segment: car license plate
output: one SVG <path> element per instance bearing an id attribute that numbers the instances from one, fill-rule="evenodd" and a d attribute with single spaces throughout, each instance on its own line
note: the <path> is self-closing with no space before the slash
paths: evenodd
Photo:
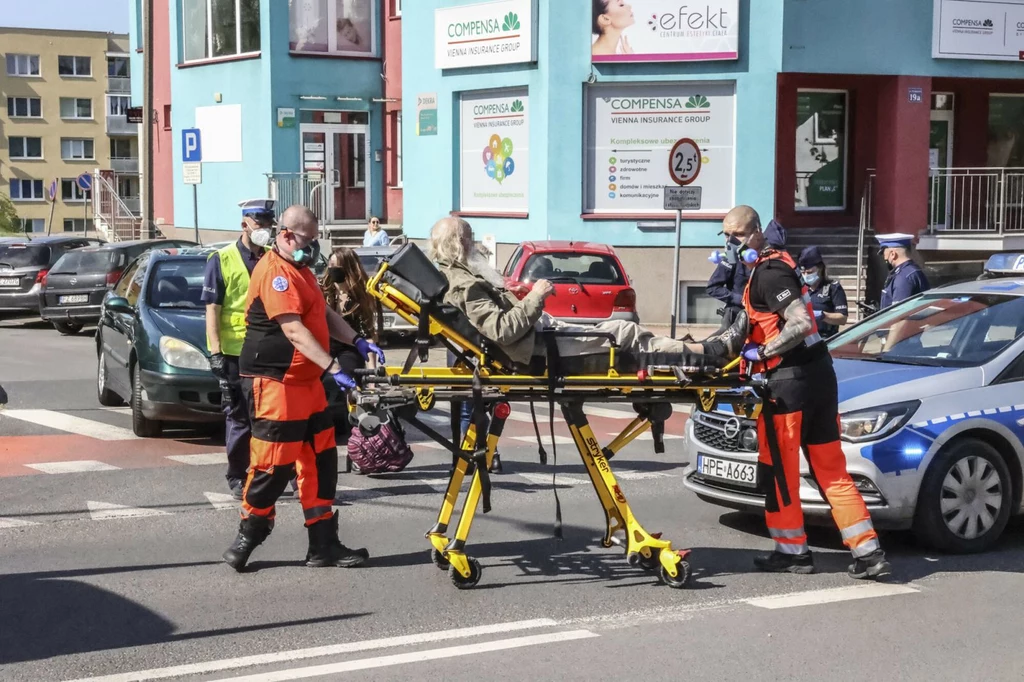
<path id="1" fill-rule="evenodd" d="M 697 463 L 697 470 L 701 475 L 728 481 L 744 486 L 753 488 L 757 487 L 757 464 L 751 463 L 737 462 L 698 454 Z"/>
<path id="2" fill-rule="evenodd" d="M 20 278 L 0 278 L 0 286 L 18 286 L 20 283 Z"/>
<path id="3" fill-rule="evenodd" d="M 59 297 L 59 304 L 64 305 L 82 303 L 88 302 L 88 297 L 87 293 L 82 295 L 65 295 Z"/>

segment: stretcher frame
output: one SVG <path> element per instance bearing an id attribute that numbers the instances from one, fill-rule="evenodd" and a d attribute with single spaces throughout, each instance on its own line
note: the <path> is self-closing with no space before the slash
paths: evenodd
<path id="1" fill-rule="evenodd" d="M 413 367 L 413 356 L 419 349 L 421 362 L 426 359 L 426 348 L 414 349 L 404 367 L 383 367 L 360 374 L 360 388 L 352 393 L 350 408 L 354 414 L 376 414 L 376 423 L 397 415 L 452 450 L 457 459 L 450 475 L 435 525 L 424 534 L 431 546 L 430 559 L 439 569 L 447 570 L 452 583 L 461 590 L 475 587 L 482 575 L 481 563 L 466 553 L 466 545 L 476 511 L 483 497 L 485 515 L 489 510 L 489 471 L 512 403 L 558 403 L 604 513 L 606 525 L 601 547 L 622 546 L 629 565 L 657 573 L 662 583 L 682 589 L 690 579 L 689 549 L 677 550 L 659 533 L 648 533 L 636 519 L 608 461 L 620 450 L 651 429 L 656 452 L 664 452 L 663 429 L 673 404 L 688 404 L 708 412 L 721 403 L 731 403 L 736 413 L 755 419 L 760 412 L 761 396 L 757 384 L 733 369 L 735 364 L 712 375 L 693 376 L 682 366 L 650 366 L 632 376 L 615 371 L 617 347 L 611 344 L 604 374 L 561 376 L 523 374 L 493 358 L 481 347 L 432 315 L 425 326 L 421 322 L 421 305 L 384 279 L 389 267 L 385 260 L 366 285 L 371 295 L 386 307 L 463 358 L 470 358 L 475 367 Z M 477 421 L 473 419 L 459 449 L 408 413 L 409 408 L 426 412 L 438 401 L 470 400 L 489 406 L 492 413 L 489 430 L 479 448 Z M 638 415 L 609 443 L 602 448 L 582 408 L 588 402 L 632 404 Z M 473 476 L 452 538 L 449 530 L 466 476 Z M 537 430 L 542 465 L 546 456 Z M 558 447 L 552 434 L 552 448 Z"/>

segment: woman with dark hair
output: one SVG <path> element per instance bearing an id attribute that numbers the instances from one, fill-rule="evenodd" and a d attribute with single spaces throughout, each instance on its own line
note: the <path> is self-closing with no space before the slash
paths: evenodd
<path id="1" fill-rule="evenodd" d="M 631 7 L 623 0 L 592 0 L 592 33 L 597 37 L 592 46 L 592 54 L 597 55 L 629 54 L 633 52 L 627 39 L 623 34 L 623 30 L 636 22 Z"/>
<path id="2" fill-rule="evenodd" d="M 803 282 L 808 286 L 819 335 L 826 340 L 838 333 L 840 327 L 846 323 L 848 318 L 848 301 L 844 290 L 840 283 L 829 278 L 818 246 L 811 246 L 804 249 L 799 256 L 798 264 Z"/>

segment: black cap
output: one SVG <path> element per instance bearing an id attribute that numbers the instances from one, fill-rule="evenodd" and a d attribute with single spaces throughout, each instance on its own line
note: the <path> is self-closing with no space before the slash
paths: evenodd
<path id="1" fill-rule="evenodd" d="M 802 268 L 807 268 L 814 267 L 823 263 L 823 259 L 820 250 L 818 246 L 810 246 L 803 249 L 798 258 L 798 265 Z"/>

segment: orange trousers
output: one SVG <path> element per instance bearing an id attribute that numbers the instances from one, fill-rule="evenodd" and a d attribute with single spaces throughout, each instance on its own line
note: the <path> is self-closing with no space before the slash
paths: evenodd
<path id="1" fill-rule="evenodd" d="M 831 360 L 814 362 L 812 371 L 795 373 L 796 377 L 769 381 L 771 403 L 759 418 L 759 479 L 766 496 L 766 522 L 777 552 L 789 554 L 801 554 L 809 551 L 799 493 L 800 481 L 800 448 L 806 453 L 811 474 L 829 505 L 843 541 L 857 559 L 880 549 L 878 538 L 863 498 L 846 470 L 846 460 L 839 441 L 838 392 Z M 774 466 L 781 466 L 788 496 L 783 494 Z M 777 441 L 777 462 L 773 462 L 770 444 L 771 430 Z M 771 418 L 774 429 L 767 428 L 766 418 Z"/>
<path id="2" fill-rule="evenodd" d="M 248 475 L 243 493 L 242 516 L 256 515 L 275 519 L 275 504 L 293 477 L 297 478 L 298 494 L 307 526 L 332 516 L 338 476 L 336 444 L 333 423 L 328 412 L 325 392 L 321 383 L 288 384 L 265 377 L 243 377 L 243 388 L 248 402 L 252 429 Z"/>

